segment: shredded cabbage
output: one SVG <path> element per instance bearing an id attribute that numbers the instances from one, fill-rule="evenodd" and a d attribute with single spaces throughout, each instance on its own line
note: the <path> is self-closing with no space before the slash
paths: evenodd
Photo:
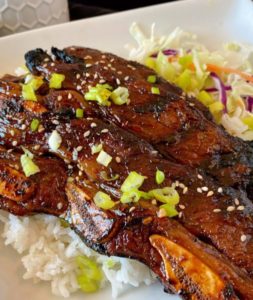
<path id="1" fill-rule="evenodd" d="M 144 32 L 135 22 L 130 26 L 130 33 L 137 43 L 137 46 L 127 45 L 130 59 L 136 60 L 146 65 L 156 71 L 159 75 L 181 87 L 189 96 L 194 96 L 208 108 L 214 117 L 215 121 L 219 123 L 231 134 L 239 137 L 245 140 L 253 140 L 253 127 L 252 123 L 253 115 L 253 46 L 243 44 L 236 42 L 224 44 L 222 48 L 215 51 L 211 51 L 198 41 L 196 35 L 186 32 L 179 28 L 177 28 L 167 35 L 158 36 L 155 32 L 155 24 L 152 24 L 149 37 Z"/>

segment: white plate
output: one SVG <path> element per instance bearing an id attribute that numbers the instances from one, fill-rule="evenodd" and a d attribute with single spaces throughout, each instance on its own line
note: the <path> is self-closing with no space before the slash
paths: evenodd
<path id="1" fill-rule="evenodd" d="M 154 21 L 157 25 L 158 33 L 168 33 L 178 26 L 188 31 L 195 32 L 205 44 L 212 48 L 216 47 L 227 41 L 235 40 L 253 44 L 253 3 L 249 0 L 186 0 L 120 13 L 73 22 L 10 36 L 0 39 L 0 73 L 11 72 L 18 66 L 23 64 L 23 55 L 27 50 L 37 47 L 50 49 L 52 45 L 60 47 L 75 45 L 88 46 L 115 53 L 127 57 L 127 51 L 123 48 L 126 43 L 133 42 L 127 30 L 134 20 L 148 30 Z M 51 295 L 49 285 L 41 283 L 35 285 L 30 281 L 22 280 L 22 274 L 23 270 L 18 256 L 11 248 L 3 246 L 3 241 L 0 240 L 0 300 L 9 300 L 31 299 L 36 300 L 51 300 L 62 299 Z M 151 300 L 179 299 L 163 293 L 161 286 L 158 283 L 149 287 L 142 287 L 134 289 L 122 296 L 121 300 L 133 300 L 140 299 Z M 91 300 L 111 299 L 110 288 L 93 295 L 76 294 L 70 298 L 76 300 L 86 299 Z"/>

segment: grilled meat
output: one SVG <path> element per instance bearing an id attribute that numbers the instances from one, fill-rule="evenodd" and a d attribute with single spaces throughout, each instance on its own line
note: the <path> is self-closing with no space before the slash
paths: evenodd
<path id="1" fill-rule="evenodd" d="M 63 87 L 77 91 L 81 94 L 87 92 L 89 86 L 94 86 L 98 83 L 106 82 L 114 88 L 120 85 L 128 88 L 130 96 L 130 104 L 126 106 L 113 105 L 109 106 L 98 106 L 92 103 L 85 107 L 88 114 L 96 115 L 110 121 L 144 139 L 150 143 L 166 157 L 180 163 L 194 167 L 201 167 L 208 174 L 215 178 L 221 185 L 247 188 L 249 198 L 253 197 L 251 193 L 253 157 L 253 150 L 248 144 L 236 138 L 231 137 L 220 127 L 215 124 L 206 108 L 197 101 L 184 95 L 180 89 L 157 76 L 157 82 L 152 84 L 147 82 L 147 77 L 154 74 L 154 71 L 135 62 L 130 62 L 111 54 L 103 53 L 94 49 L 75 47 L 70 47 L 62 51 L 52 47 L 52 52 L 57 59 L 52 63 L 52 58 L 40 49 L 28 52 L 26 56 L 27 65 L 34 74 L 42 74 L 48 78 L 53 71 L 65 74 L 66 78 Z M 161 90 L 159 95 L 152 94 L 151 88 L 153 84 Z"/>
<path id="2" fill-rule="evenodd" d="M 72 227 L 90 247 L 104 254 L 124 256 L 137 259 L 148 265 L 158 276 L 168 291 L 181 293 L 184 299 L 253 299 L 252 277 L 253 273 L 252 204 L 243 189 L 234 189 L 235 179 L 245 168 L 249 171 L 241 180 L 241 186 L 249 182 L 251 172 L 249 154 L 252 149 L 235 139 L 231 138 L 212 122 L 206 110 L 192 99 L 185 101 L 180 90 L 160 79 L 158 84 L 161 92 L 160 99 L 150 93 L 146 78 L 152 71 L 135 63 L 128 63 L 112 55 L 102 55 L 94 50 L 70 48 L 66 51 L 52 50 L 58 60 L 52 62 L 50 57 L 42 50 L 31 51 L 26 57 L 28 66 L 34 74 L 45 77 L 44 83 L 36 93 L 38 101 L 25 101 L 22 96 L 21 85 L 24 79 L 7 76 L 0 81 L 0 143 L 3 147 L 0 152 L 0 208 L 22 215 L 38 211 L 64 217 L 70 222 Z M 130 171 L 135 171 L 147 177 L 141 188 L 145 192 L 158 187 L 155 181 L 156 169 L 163 170 L 166 179 L 159 187 L 175 185 L 180 195 L 179 216 L 175 220 L 159 216 L 157 204 L 142 200 L 135 204 L 122 204 L 118 201 L 121 195 L 120 188 Z M 118 84 L 117 75 L 121 76 L 119 80 L 127 82 L 131 101 L 129 105 L 104 107 L 83 100 L 82 92 L 87 91 L 88 87 L 104 80 L 114 87 Z M 41 171 L 26 179 L 20 168 L 19 161 L 23 146 L 35 154 L 35 160 Z M 193 158 L 181 162 L 191 166 L 180 165 L 174 161 L 187 158 L 176 158 L 170 151 L 176 145 L 184 146 L 181 138 L 185 138 L 187 157 L 193 154 L 188 152 L 196 144 L 185 137 L 195 136 L 196 141 L 199 134 L 202 135 L 202 142 Z M 112 210 L 103 210 L 97 207 L 92 200 L 98 189 L 107 192 L 117 204 Z M 205 165 L 208 159 L 217 164 L 217 172 L 222 174 L 223 189 L 215 180 L 205 175 L 215 170 L 191 168 Z M 103 144 L 103 150 L 113 158 L 107 168 L 96 161 L 98 154 L 92 154 L 91 147 Z M 50 89 L 47 81 L 54 72 L 66 75 L 61 90 Z M 63 141 L 55 152 L 49 147 L 48 140 L 53 131 L 57 131 Z M 219 164 L 224 154 L 238 157 L 230 167 Z M 78 107 L 85 110 L 86 118 L 77 120 L 75 112 Z M 89 51 L 85 58 L 95 64 L 89 66 L 80 58 L 83 51 Z M 40 123 L 38 130 L 31 130 L 30 125 L 35 117 Z M 237 154 L 240 144 L 249 152 Z M 167 144 L 172 135 L 177 136 L 178 140 Z M 206 137 L 210 141 L 209 149 L 204 148 Z M 112 67 L 113 62 L 120 66 L 117 72 Z M 136 75 L 133 79 L 127 78 L 133 70 Z M 185 127 L 179 121 L 179 115 L 185 121 Z M 75 57 L 67 54 L 74 50 Z M 232 172 L 231 176 L 225 175 L 228 170 Z M 103 58 L 111 67 L 104 65 Z M 100 62 L 96 64 L 91 59 L 95 59 Z"/>

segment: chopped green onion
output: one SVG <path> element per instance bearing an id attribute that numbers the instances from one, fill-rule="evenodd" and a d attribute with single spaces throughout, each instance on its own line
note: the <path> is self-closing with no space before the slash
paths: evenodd
<path id="1" fill-rule="evenodd" d="M 51 77 L 49 82 L 49 86 L 50 88 L 59 89 L 62 87 L 62 83 L 65 79 L 65 76 L 62 74 L 57 73 L 53 73 Z"/>
<path id="2" fill-rule="evenodd" d="M 151 83 L 156 83 L 157 77 L 156 79 L 156 75 L 149 75 L 147 79 L 148 82 Z"/>
<path id="3" fill-rule="evenodd" d="M 94 197 L 94 201 L 97 206 L 101 208 L 106 210 L 109 209 L 113 208 L 115 206 L 115 202 L 111 200 L 111 197 L 107 194 L 103 192 L 99 191 L 99 193 L 98 191 Z"/>
<path id="4" fill-rule="evenodd" d="M 51 134 L 48 141 L 49 146 L 52 151 L 57 151 L 61 144 L 62 143 L 62 139 L 59 133 L 55 130 L 51 133 Z"/>
<path id="5" fill-rule="evenodd" d="M 118 179 L 119 177 L 119 175 L 117 174 L 109 178 L 106 172 L 105 171 L 101 171 L 100 174 L 102 179 L 106 181 L 114 181 Z"/>
<path id="6" fill-rule="evenodd" d="M 26 154 L 21 155 L 20 160 L 23 171 L 24 172 L 26 177 L 28 177 L 37 173 L 41 171 L 40 170 L 38 166 L 32 161 L 33 155 L 30 151 L 26 150 L 28 151 L 24 153 Z"/>
<path id="7" fill-rule="evenodd" d="M 173 217 L 178 215 L 178 211 L 176 209 L 174 205 L 168 204 L 164 204 L 159 207 L 163 209 L 166 211 L 166 215 L 169 217 Z"/>
<path id="8" fill-rule="evenodd" d="M 27 84 L 22 84 L 22 96 L 24 100 L 37 101 L 37 98 L 35 93 L 34 90 L 31 85 Z"/>
<path id="9" fill-rule="evenodd" d="M 125 203 L 138 202 L 141 197 L 141 191 L 140 191 L 137 189 L 133 189 L 129 191 L 123 193 L 120 199 L 121 204 L 122 203 Z"/>
<path id="10" fill-rule="evenodd" d="M 133 171 L 129 173 L 129 174 L 123 183 L 121 187 L 121 191 L 123 192 L 127 192 L 133 189 L 137 189 L 142 185 L 144 181 L 147 177 L 141 175 L 134 171 Z"/>
<path id="11" fill-rule="evenodd" d="M 100 105 L 105 106 L 109 106 L 112 104 L 108 100 L 111 94 L 111 92 L 109 88 L 110 87 L 108 84 L 100 85 L 102 84 L 97 84 L 96 87 L 89 87 L 89 92 L 85 93 L 84 98 L 85 96 L 85 100 L 92 101 L 97 101 Z"/>
<path id="12" fill-rule="evenodd" d="M 83 118 L 84 112 L 84 110 L 80 108 L 77 108 L 76 111 L 76 117 L 79 118 Z"/>
<path id="13" fill-rule="evenodd" d="M 167 80 L 170 81 L 174 81 L 175 76 L 176 74 L 176 70 L 174 66 L 168 61 L 168 57 L 162 53 L 162 51 L 161 50 L 158 54 L 156 61 L 155 69 L 158 74 L 159 74 Z"/>
<path id="14" fill-rule="evenodd" d="M 125 87 L 118 87 L 111 93 L 110 97 L 114 103 L 114 104 L 119 105 L 125 104 L 126 103 L 128 104 L 130 100 L 129 99 L 129 93 L 127 88 Z"/>
<path id="15" fill-rule="evenodd" d="M 103 277 L 102 272 L 97 264 L 93 261 L 85 256 L 78 256 L 76 257 L 76 261 L 78 268 L 79 273 L 77 276 L 77 281 L 80 287 L 80 288 L 83 292 L 90 293 L 97 291 L 99 289 L 100 283 Z"/>
<path id="16" fill-rule="evenodd" d="M 102 144 L 95 144 L 97 145 L 92 145 L 91 149 L 91 153 L 93 154 L 97 153 L 101 151 L 103 146 Z"/>
<path id="17" fill-rule="evenodd" d="M 163 171 L 157 170 L 156 173 L 156 182 L 157 184 L 161 184 L 165 179 L 165 175 Z"/>
<path id="18" fill-rule="evenodd" d="M 61 218 L 60 217 L 60 222 L 61 226 L 65 228 L 69 228 L 70 226 L 70 225 L 65 219 Z"/>
<path id="19" fill-rule="evenodd" d="M 166 203 L 171 205 L 175 205 L 179 203 L 179 200 L 180 198 L 178 193 L 174 188 L 170 187 L 166 187 L 162 189 L 156 189 L 149 191 L 149 193 L 150 197 L 154 197 L 157 200 L 161 202 Z"/>
<path id="20" fill-rule="evenodd" d="M 98 163 L 102 165 L 107 167 L 110 163 L 112 159 L 112 156 L 111 156 L 107 153 L 105 151 L 101 150 L 96 160 Z"/>
<path id="21" fill-rule="evenodd" d="M 33 119 L 30 125 L 31 132 L 32 131 L 37 131 L 38 127 L 39 127 L 40 121 L 37 119 Z"/>
<path id="22" fill-rule="evenodd" d="M 154 94 L 159 95 L 160 93 L 160 91 L 158 87 L 151 87 L 151 93 Z"/>
<path id="23" fill-rule="evenodd" d="M 29 85 L 33 88 L 34 91 L 38 90 L 44 82 L 42 78 L 40 77 L 34 76 L 33 75 L 27 83 Z"/>

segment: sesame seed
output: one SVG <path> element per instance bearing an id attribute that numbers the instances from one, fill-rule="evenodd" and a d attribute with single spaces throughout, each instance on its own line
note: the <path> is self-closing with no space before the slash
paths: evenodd
<path id="1" fill-rule="evenodd" d="M 248 237 L 244 234 L 240 236 L 242 237 L 240 238 L 242 242 L 245 242 L 247 238 Z"/>
<path id="2" fill-rule="evenodd" d="M 49 58 L 45 58 L 44 61 L 44 62 L 48 62 L 49 60 Z"/>
<path id="3" fill-rule="evenodd" d="M 148 217 L 144 219 L 143 218 L 142 222 L 145 226 L 146 225 L 150 223 L 151 221 L 152 223 L 153 218 L 152 217 Z"/>
<path id="4" fill-rule="evenodd" d="M 157 201 L 158 200 L 154 199 L 150 202 L 154 205 L 157 205 Z"/>
<path id="5" fill-rule="evenodd" d="M 217 193 L 222 193 L 223 191 L 222 187 L 219 187 L 217 191 L 219 192 Z"/>
<path id="6" fill-rule="evenodd" d="M 215 213 L 217 213 L 221 212 L 221 209 L 213 209 L 214 214 Z"/>
<path id="7" fill-rule="evenodd" d="M 100 133 L 106 133 L 110 130 L 106 129 L 104 129 L 100 131 L 102 132 Z"/>
<path id="8" fill-rule="evenodd" d="M 176 187 L 180 186 L 179 185 L 179 181 L 177 179 L 175 182 Z"/>
<path id="9" fill-rule="evenodd" d="M 234 211 L 235 209 L 235 207 L 233 206 L 228 206 L 227 209 L 228 212 Z"/>
<path id="10" fill-rule="evenodd" d="M 90 75 L 87 71 L 85 74 L 86 77 L 90 77 Z"/>
<path id="11" fill-rule="evenodd" d="M 121 75 L 122 73 L 122 71 L 118 71 L 117 74 Z"/>
<path id="12" fill-rule="evenodd" d="M 55 67 L 55 63 L 51 63 L 52 68 L 54 65 Z"/>
<path id="13" fill-rule="evenodd" d="M 136 208 L 136 206 L 135 208 L 134 206 L 130 208 L 129 211 L 130 212 L 134 211 Z"/>
<path id="14" fill-rule="evenodd" d="M 79 152 L 84 148 L 81 146 L 79 146 L 75 149 Z"/>
<path id="15" fill-rule="evenodd" d="M 79 176 L 76 176 L 75 179 L 77 181 L 79 181 Z"/>
<path id="16" fill-rule="evenodd" d="M 68 169 L 73 169 L 73 166 L 69 164 L 68 167 Z"/>
<path id="17" fill-rule="evenodd" d="M 100 63 L 104 64 L 106 62 L 104 60 L 100 60 Z"/>
<path id="18" fill-rule="evenodd" d="M 106 82 L 104 79 L 100 79 L 99 82 L 100 83 L 102 84 Z"/>
<path id="19" fill-rule="evenodd" d="M 209 197 L 213 196 L 214 192 L 213 191 L 209 191 L 207 194 L 207 197 Z"/>
<path id="20" fill-rule="evenodd" d="M 114 62 L 114 58 L 113 57 L 110 61 L 110 62 Z"/>
<path id="21" fill-rule="evenodd" d="M 91 59 L 93 58 L 89 55 L 87 55 L 83 58 L 86 59 Z"/>
<path id="22" fill-rule="evenodd" d="M 234 199 L 235 205 L 239 205 L 240 203 L 238 199 L 236 199 L 238 198 Z"/>
<path id="23" fill-rule="evenodd" d="M 71 99 L 72 98 L 72 94 L 70 93 L 68 93 L 68 99 Z"/>
<path id="24" fill-rule="evenodd" d="M 24 124 L 22 124 L 21 129 L 21 130 L 25 130 L 26 129 L 26 125 Z"/>
<path id="25" fill-rule="evenodd" d="M 183 183 L 179 183 L 179 185 L 178 186 L 183 189 L 185 188 L 185 185 Z"/>
<path id="26" fill-rule="evenodd" d="M 59 125 L 60 124 L 59 121 L 54 119 L 53 121 L 52 119 L 52 123 L 56 125 Z"/>
<path id="27" fill-rule="evenodd" d="M 98 74 L 96 73 L 95 72 L 94 79 L 97 79 L 98 78 Z"/>
<path id="28" fill-rule="evenodd" d="M 90 64 L 86 64 L 86 68 L 88 68 L 92 66 L 92 64 L 88 63 Z"/>
<path id="29" fill-rule="evenodd" d="M 126 76 L 124 79 L 126 82 L 129 78 L 129 76 Z"/>
<path id="30" fill-rule="evenodd" d="M 61 101 L 62 100 L 62 96 L 60 94 L 57 98 L 58 101 Z"/>
<path id="31" fill-rule="evenodd" d="M 76 75 L 76 79 L 80 79 L 81 76 L 78 72 Z"/>
<path id="32" fill-rule="evenodd" d="M 8 149 L 7 152 L 9 153 L 13 152 L 13 149 Z"/>
<path id="33" fill-rule="evenodd" d="M 112 67 L 111 68 L 112 71 L 116 71 L 116 68 Z"/>
<path id="34" fill-rule="evenodd" d="M 34 148 L 34 150 L 39 150 L 40 149 L 40 145 L 36 145 L 32 148 Z"/>
<path id="35" fill-rule="evenodd" d="M 80 170 L 78 173 L 79 176 L 82 176 L 83 174 L 84 173 Z"/>
<path id="36" fill-rule="evenodd" d="M 165 209 L 164 208 L 160 208 L 158 212 L 157 211 L 157 216 L 160 218 L 166 217 L 167 214 Z"/>
<path id="37" fill-rule="evenodd" d="M 77 85 L 76 89 L 77 87 L 77 90 L 81 90 L 82 89 L 81 85 Z"/>
<path id="38" fill-rule="evenodd" d="M 59 202 L 57 205 L 57 209 L 59 209 L 60 210 L 63 206 L 62 202 Z"/>
<path id="39" fill-rule="evenodd" d="M 13 146 L 17 146 L 17 141 L 13 141 L 12 144 Z"/>
<path id="40" fill-rule="evenodd" d="M 185 206 L 181 204 L 180 203 L 179 208 L 183 210 L 184 208 L 185 210 Z"/>
<path id="41" fill-rule="evenodd" d="M 203 192 L 204 191 L 207 192 L 208 191 L 208 187 L 206 186 L 205 186 L 201 188 Z"/>
<path id="42" fill-rule="evenodd" d="M 89 130 L 87 131 L 83 134 L 84 137 L 88 137 L 90 135 L 90 131 Z"/>
<path id="43" fill-rule="evenodd" d="M 101 57 L 104 59 L 107 57 L 103 54 Z"/>
<path id="44" fill-rule="evenodd" d="M 121 162 L 121 158 L 117 156 L 115 159 L 117 163 L 120 163 Z"/>
<path id="45" fill-rule="evenodd" d="M 245 209 L 245 206 L 241 205 L 242 206 L 238 206 L 237 209 L 237 210 L 242 211 Z"/>
<path id="46" fill-rule="evenodd" d="M 197 191 L 198 193 L 202 193 L 202 189 L 199 187 L 198 186 Z"/>
<path id="47" fill-rule="evenodd" d="M 14 130 L 10 130 L 11 137 L 12 136 L 16 135 L 15 134 L 15 131 Z"/>
<path id="48" fill-rule="evenodd" d="M 97 127 L 97 124 L 93 122 L 92 122 L 90 126 L 92 128 Z"/>
<path id="49" fill-rule="evenodd" d="M 64 161 L 66 164 L 70 164 L 70 160 L 66 159 L 64 159 Z"/>
<path id="50" fill-rule="evenodd" d="M 192 107 L 196 105 L 195 104 L 190 102 L 189 105 L 190 106 Z"/>
<path id="51" fill-rule="evenodd" d="M 121 82 L 120 81 L 117 77 L 116 80 L 116 82 L 119 86 Z"/>
<path id="52" fill-rule="evenodd" d="M 203 176 L 199 174 L 197 175 L 198 179 L 203 180 Z"/>
<path id="53" fill-rule="evenodd" d="M 108 67 L 106 66 L 103 67 L 104 70 L 108 70 Z"/>
<path id="54" fill-rule="evenodd" d="M 84 79 L 82 82 L 81 80 L 81 85 L 82 85 L 86 84 L 86 81 Z"/>
<path id="55" fill-rule="evenodd" d="M 183 194 L 186 194 L 188 191 L 188 187 L 184 187 L 183 192 Z"/>
<path id="56" fill-rule="evenodd" d="M 183 212 L 179 212 L 178 217 L 181 218 L 182 218 L 183 214 Z"/>

